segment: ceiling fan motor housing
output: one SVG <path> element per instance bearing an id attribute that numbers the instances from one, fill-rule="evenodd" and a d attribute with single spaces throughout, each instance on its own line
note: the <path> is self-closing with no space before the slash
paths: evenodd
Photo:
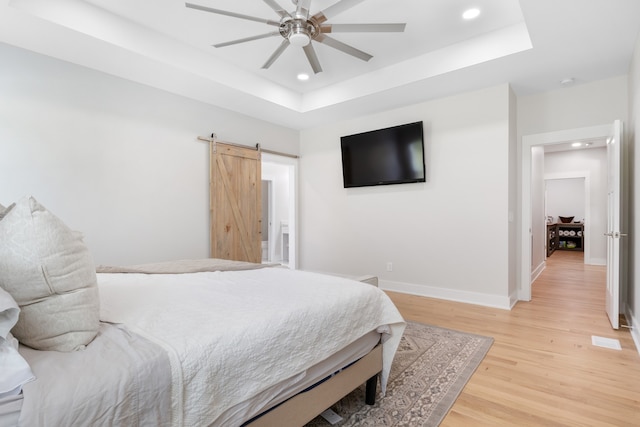
<path id="1" fill-rule="evenodd" d="M 292 45 L 304 47 L 309 44 L 312 38 L 317 34 L 318 30 L 317 26 L 310 21 L 301 19 L 291 19 L 283 22 L 280 27 L 280 32 L 283 37 L 289 40 Z"/>

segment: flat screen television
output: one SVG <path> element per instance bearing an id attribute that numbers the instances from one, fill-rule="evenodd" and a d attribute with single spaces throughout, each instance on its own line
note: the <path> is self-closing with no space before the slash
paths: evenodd
<path id="1" fill-rule="evenodd" d="M 341 137 L 341 146 L 344 188 L 407 183 L 426 182 L 425 171 L 423 125 L 422 121 Z"/>

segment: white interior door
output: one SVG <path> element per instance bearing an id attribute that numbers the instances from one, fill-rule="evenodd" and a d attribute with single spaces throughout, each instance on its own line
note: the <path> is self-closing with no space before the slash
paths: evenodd
<path id="1" fill-rule="evenodd" d="M 622 123 L 618 120 L 613 123 L 610 137 L 607 141 L 608 183 L 608 197 L 607 234 L 607 269 L 606 312 L 614 329 L 619 329 L 620 274 L 621 258 L 621 239 L 624 235 L 621 231 L 621 185 Z"/>

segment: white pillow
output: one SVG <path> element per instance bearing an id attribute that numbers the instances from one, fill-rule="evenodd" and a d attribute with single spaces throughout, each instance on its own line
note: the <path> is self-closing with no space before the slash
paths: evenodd
<path id="1" fill-rule="evenodd" d="M 17 341 L 10 334 L 5 338 L 0 337 L 0 365 L 2 369 L 0 377 L 0 399 L 8 396 L 15 395 L 20 393 L 24 384 L 35 379 L 30 367 L 26 361 L 18 351 Z"/>
<path id="2" fill-rule="evenodd" d="M 0 288 L 0 338 L 4 338 L 6 339 L 10 332 L 17 322 L 19 317 L 19 312 L 20 310 L 18 305 L 9 293 L 7 293 L 4 289 Z"/>
<path id="3" fill-rule="evenodd" d="M 60 220 L 32 197 L 26 197 L 17 202 L 0 222 L 0 286 L 10 293 L 21 308 L 19 319 L 12 331 L 13 335 L 23 344 L 39 350 L 71 351 L 81 349 L 92 341 L 97 333 L 99 325 L 99 300 L 94 263 L 87 248 L 78 235 L 71 230 Z"/>
<path id="4" fill-rule="evenodd" d="M 24 384 L 34 379 L 34 376 L 27 362 L 18 352 L 18 342 L 9 331 L 11 330 L 18 320 L 20 310 L 17 303 L 13 299 L 7 292 L 0 288 L 0 399 L 10 395 L 15 395 L 19 394 Z"/>

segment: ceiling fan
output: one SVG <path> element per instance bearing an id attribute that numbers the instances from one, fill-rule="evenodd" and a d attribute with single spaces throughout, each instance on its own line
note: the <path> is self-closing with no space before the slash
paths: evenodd
<path id="1" fill-rule="evenodd" d="M 365 0 L 341 0 L 325 9 L 311 16 L 309 11 L 311 0 L 292 0 L 296 7 L 295 11 L 289 12 L 280 6 L 276 0 L 262 0 L 280 16 L 279 20 L 266 19 L 185 2 L 186 7 L 199 10 L 263 23 L 277 27 L 276 31 L 212 45 L 217 48 L 280 35 L 284 39 L 280 45 L 265 62 L 262 68 L 267 69 L 273 64 L 289 45 L 301 46 L 315 74 L 323 71 L 311 41 L 321 43 L 365 61 L 369 61 L 373 56 L 327 35 L 328 33 L 389 32 L 403 32 L 406 24 L 402 23 L 354 24 L 330 24 L 326 21 Z"/>

